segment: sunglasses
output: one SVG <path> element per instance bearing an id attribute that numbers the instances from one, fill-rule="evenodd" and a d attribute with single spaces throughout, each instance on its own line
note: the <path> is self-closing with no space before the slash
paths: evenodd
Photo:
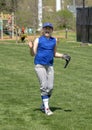
<path id="1" fill-rule="evenodd" d="M 53 28 L 48 26 L 43 28 L 44 30 L 44 28 L 47 29 L 51 29 Z"/>

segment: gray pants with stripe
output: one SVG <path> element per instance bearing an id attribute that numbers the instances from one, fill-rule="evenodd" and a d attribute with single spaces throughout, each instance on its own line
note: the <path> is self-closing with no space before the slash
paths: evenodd
<path id="1" fill-rule="evenodd" d="M 49 66 L 45 65 L 47 66 L 43 65 L 38 65 L 40 64 L 36 65 L 35 66 L 35 70 L 40 83 L 41 96 L 43 96 L 47 95 L 51 96 L 53 88 L 54 76 L 54 71 L 53 66 Z"/>

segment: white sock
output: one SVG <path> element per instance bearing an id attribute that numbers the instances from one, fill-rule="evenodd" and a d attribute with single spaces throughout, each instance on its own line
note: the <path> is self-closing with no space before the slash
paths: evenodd
<path id="1" fill-rule="evenodd" d="M 45 98 L 47 99 L 43 99 L 43 102 L 44 106 L 46 109 L 49 108 L 49 103 L 48 105 L 49 99 L 50 98 Z"/>

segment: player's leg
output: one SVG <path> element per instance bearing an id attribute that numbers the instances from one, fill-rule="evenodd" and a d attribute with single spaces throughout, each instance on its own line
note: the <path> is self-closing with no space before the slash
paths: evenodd
<path id="1" fill-rule="evenodd" d="M 48 85 L 47 79 L 48 81 L 47 76 L 47 71 L 46 66 L 38 65 L 36 65 L 35 68 L 36 73 L 38 77 L 40 84 L 41 95 L 42 101 L 44 105 L 45 109 L 45 113 L 48 115 L 51 115 L 52 113 L 51 111 L 50 113 L 49 106 L 49 100 L 48 89 L 47 85 Z"/>
<path id="2" fill-rule="evenodd" d="M 36 73 L 39 81 L 40 83 L 41 96 L 42 95 L 48 95 L 47 88 L 47 74 L 45 66 L 40 65 L 36 65 L 35 68 Z"/>
<path id="3" fill-rule="evenodd" d="M 51 97 L 53 89 L 54 79 L 54 71 L 53 66 L 48 66 L 47 71 L 47 79 L 48 79 L 47 83 L 48 89 L 48 93 L 49 97 Z"/>

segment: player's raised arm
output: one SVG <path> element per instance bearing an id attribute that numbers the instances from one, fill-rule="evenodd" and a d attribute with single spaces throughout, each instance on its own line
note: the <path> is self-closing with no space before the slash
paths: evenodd
<path id="1" fill-rule="evenodd" d="M 38 38 L 33 41 L 35 42 L 30 41 L 28 44 L 29 44 L 30 52 L 31 56 L 34 56 L 37 52 L 38 42 Z"/>
<path id="2" fill-rule="evenodd" d="M 31 40 L 28 44 L 30 49 L 30 52 L 31 56 L 34 56 L 33 47 L 33 42 Z"/>

